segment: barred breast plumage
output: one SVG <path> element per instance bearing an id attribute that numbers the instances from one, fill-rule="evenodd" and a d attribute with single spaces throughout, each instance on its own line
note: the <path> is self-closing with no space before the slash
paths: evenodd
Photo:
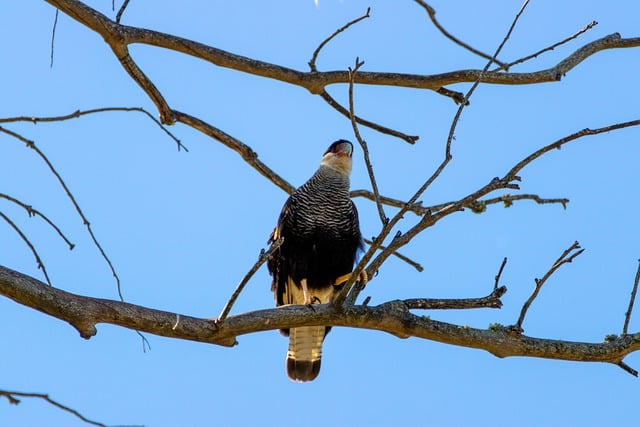
<path id="1" fill-rule="evenodd" d="M 352 271 L 358 249 L 363 247 L 356 208 L 349 196 L 349 179 L 351 167 L 352 144 L 344 139 L 333 143 L 323 156 L 320 167 L 312 177 L 292 194 L 283 207 L 278 223 L 271 236 L 270 241 L 283 237 L 284 242 L 267 265 L 273 278 L 272 287 L 277 305 L 327 303 L 331 302 Z M 312 381 L 319 373 L 323 340 L 330 328 L 323 326 L 313 326 L 281 331 L 290 337 L 287 357 L 287 374 L 293 381 Z"/>

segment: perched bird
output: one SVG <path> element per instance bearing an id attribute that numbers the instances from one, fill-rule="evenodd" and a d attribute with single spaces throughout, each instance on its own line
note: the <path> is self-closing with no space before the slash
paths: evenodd
<path id="1" fill-rule="evenodd" d="M 272 286 L 277 306 L 288 304 L 323 304 L 331 302 L 344 285 L 353 270 L 357 252 L 363 246 L 356 207 L 350 197 L 349 187 L 353 147 L 349 141 L 339 140 L 330 145 L 322 158 L 319 168 L 311 178 L 294 192 L 285 203 L 269 242 L 273 242 L 283 237 L 283 243 L 268 263 L 268 269 L 273 278 Z M 289 337 L 289 347 L 286 360 L 287 375 L 294 381 L 310 381 L 316 378 L 320 369 L 323 340 L 331 328 L 324 326 L 309 326 L 280 331 Z"/>

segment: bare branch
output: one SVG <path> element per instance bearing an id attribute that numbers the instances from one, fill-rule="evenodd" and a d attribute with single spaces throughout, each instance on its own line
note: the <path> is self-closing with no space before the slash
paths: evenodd
<path id="1" fill-rule="evenodd" d="M 452 41 L 456 44 L 473 53 L 485 59 L 491 60 L 496 63 L 503 67 L 507 65 L 493 58 L 489 55 L 482 52 L 474 48 L 460 40 L 451 34 L 437 21 L 436 17 L 436 13 L 435 9 L 425 2 L 421 0 L 416 0 L 414 1 L 424 8 L 433 24 L 445 37 Z"/>
<path id="2" fill-rule="evenodd" d="M 124 0 L 123 3 L 118 11 L 116 15 L 116 23 L 120 23 L 122 16 L 125 10 L 129 3 L 129 0 Z"/>
<path id="3" fill-rule="evenodd" d="M 171 114 L 177 121 L 193 128 L 209 136 L 235 151 L 242 157 L 244 161 L 255 169 L 266 178 L 289 194 L 293 193 L 295 188 L 271 169 L 258 159 L 258 154 L 249 146 L 243 143 L 239 140 L 219 129 L 193 116 L 176 110 L 172 110 Z"/>
<path id="4" fill-rule="evenodd" d="M 379 201 L 383 204 L 394 207 L 399 208 L 403 208 L 407 207 L 407 211 L 409 211 L 419 216 L 429 213 L 431 208 L 426 208 L 422 206 L 422 202 L 416 202 L 408 206 L 407 202 L 401 200 L 379 195 Z M 362 197 L 375 202 L 376 198 L 372 192 L 362 189 L 357 190 L 352 190 L 350 194 L 351 198 L 358 197 Z"/>
<path id="5" fill-rule="evenodd" d="M 628 330 L 628 326 L 633 309 L 634 303 L 636 296 L 640 279 L 640 260 L 639 265 L 637 270 L 631 295 L 629 303 L 628 309 L 625 315 L 625 319 L 622 332 L 622 335 L 626 335 Z"/>
<path id="6" fill-rule="evenodd" d="M 1 211 L 0 212 L 0 218 L 4 219 L 4 221 L 10 225 L 30 249 L 35 258 L 38 269 L 41 269 L 46 280 L 48 285 L 52 287 L 52 285 L 44 264 L 35 247 L 28 238 L 14 222 Z"/>
<path id="7" fill-rule="evenodd" d="M 311 59 L 308 64 L 312 72 L 317 72 L 316 61 L 318 56 L 322 48 L 330 41 L 339 34 L 347 29 L 351 26 L 369 17 L 371 8 L 368 7 L 364 15 L 349 22 L 337 30 L 323 41 L 314 51 Z"/>
<path id="8" fill-rule="evenodd" d="M 59 9 L 56 9 L 55 14 L 54 22 L 52 30 L 51 38 L 50 51 L 50 68 L 54 67 L 53 66 L 54 58 L 54 48 L 55 36 L 57 25 L 59 13 Z"/>
<path id="9" fill-rule="evenodd" d="M 537 57 L 542 54 L 546 52 L 554 50 L 555 48 L 572 40 L 578 37 L 586 32 L 598 24 L 596 21 L 593 21 L 571 36 L 548 47 L 529 55 L 504 65 L 500 65 L 499 69 L 507 70 L 511 67 Z"/>
<path id="10" fill-rule="evenodd" d="M 3 396 L 7 398 L 10 404 L 18 405 L 21 401 L 16 397 L 26 398 L 36 398 L 41 399 L 56 407 L 73 415 L 86 423 L 102 427 L 107 427 L 107 425 L 99 422 L 88 419 L 76 410 L 60 403 L 50 398 L 48 394 L 38 393 L 30 393 L 6 390 L 0 390 L 0 396 Z"/>
<path id="11" fill-rule="evenodd" d="M 172 50 L 202 59 L 218 66 L 277 80 L 302 87 L 315 94 L 319 94 L 329 85 L 349 82 L 348 71 L 302 72 L 278 65 L 256 60 L 238 55 L 190 40 L 151 30 L 121 25 L 81 2 L 76 0 L 45 0 L 73 18 L 101 35 L 112 48 L 127 70 L 156 103 L 160 111 L 163 123 L 172 123 L 166 103 L 158 94 L 156 89 L 145 81 L 146 77 L 134 70 L 136 67 L 124 46 L 134 43 L 141 43 Z M 360 72 L 354 83 L 428 89 L 436 91 L 444 86 L 456 83 L 473 82 L 480 80 L 485 83 L 517 85 L 558 81 L 573 68 L 588 57 L 602 50 L 640 46 L 640 37 L 624 39 L 616 33 L 592 42 L 582 47 L 553 67 L 545 70 L 527 73 L 484 72 L 480 70 L 462 70 L 431 75 L 422 75 L 382 72 Z"/>
<path id="12" fill-rule="evenodd" d="M 507 261 L 507 257 L 504 257 L 498 272 L 496 276 L 495 275 L 494 287 L 494 291 L 498 289 L 499 284 L 501 276 L 506 265 Z"/>
<path id="13" fill-rule="evenodd" d="M 413 145 L 419 138 L 419 136 L 408 135 L 390 128 L 388 128 L 370 121 L 363 119 L 355 115 L 355 119 L 358 124 L 368 127 L 381 133 L 399 138 Z M 324 90 L 319 95 L 332 107 L 349 119 L 349 111 L 340 104 Z"/>
<path id="14" fill-rule="evenodd" d="M 255 264 L 251 268 L 240 282 L 231 296 L 220 314 L 216 320 L 220 324 L 224 322 L 228 315 L 233 305 L 239 296 L 246 284 L 257 271 L 273 254 L 282 244 L 285 239 L 281 237 L 273 243 L 267 251 L 261 250 L 259 257 Z"/>
<path id="15" fill-rule="evenodd" d="M 565 144 L 583 137 L 604 133 L 616 130 L 640 125 L 640 120 L 633 120 L 593 129 L 586 128 L 558 140 L 539 149 L 518 163 L 506 174 L 504 179 L 511 181 L 515 179 L 520 171 L 526 166 L 542 155 L 554 149 L 560 149 Z"/>
<path id="16" fill-rule="evenodd" d="M 75 208 L 78 214 L 81 218 L 96 248 L 97 248 L 110 269 L 113 276 L 116 282 L 118 294 L 122 302 L 124 300 L 121 289 L 121 284 L 120 279 L 110 259 L 98 241 L 91 227 L 90 223 L 67 185 L 61 176 L 45 154 L 36 146 L 34 141 L 28 139 L 14 132 L 0 126 L 0 131 L 5 133 L 25 143 L 27 147 L 35 151 L 40 158 L 45 162 L 51 172 L 56 178 Z"/>
<path id="17" fill-rule="evenodd" d="M 350 80 L 348 93 L 349 97 L 349 114 L 354 134 L 363 151 L 363 155 L 369 178 L 371 183 L 378 212 L 381 221 L 384 226 L 388 221 L 380 200 L 380 196 L 372 165 L 370 159 L 368 147 L 366 143 L 361 136 L 355 118 L 353 89 L 355 77 L 359 69 L 365 62 L 361 62 L 356 57 L 355 66 L 353 69 L 349 68 Z"/>
<path id="18" fill-rule="evenodd" d="M 71 251 L 75 246 L 64 234 L 56 224 L 52 222 L 49 218 L 39 211 L 31 206 L 13 197 L 3 193 L 0 193 L 0 198 L 3 198 L 25 209 L 30 217 L 35 216 L 39 216 L 53 228 L 57 233 L 66 243 L 69 247 Z"/>
<path id="19" fill-rule="evenodd" d="M 148 308 L 118 301 L 80 296 L 50 287 L 36 279 L 0 266 L 0 293 L 18 302 L 68 322 L 86 338 L 96 335 L 96 323 L 109 323 L 158 335 L 226 346 L 234 345 L 237 336 L 262 331 L 301 326 L 328 325 L 362 328 L 387 332 L 393 335 L 407 337 L 411 336 L 464 347 L 483 349 L 499 357 L 520 356 L 589 362 L 605 362 L 618 365 L 625 356 L 640 349 L 640 333 L 629 334 L 603 343 L 590 343 L 536 338 L 514 333 L 506 328 L 479 329 L 436 321 L 423 316 L 413 315 L 403 301 L 388 302 L 377 306 L 350 305 L 338 307 L 326 304 L 316 304 L 312 309 L 299 305 L 292 305 L 229 316 L 221 326 L 210 320 L 180 315 L 180 322 L 176 325 L 177 314 Z"/>
<path id="20" fill-rule="evenodd" d="M 638 371 L 632 368 L 628 365 L 622 361 L 620 361 L 617 363 L 617 367 L 618 366 L 622 369 L 635 377 L 638 377 Z"/>
<path id="21" fill-rule="evenodd" d="M 408 264 L 414 268 L 419 272 L 422 272 L 424 269 L 421 264 L 417 263 L 419 262 L 414 261 L 406 256 L 401 254 L 398 252 L 393 252 L 393 254 L 392 255 L 403 261 Z M 370 245 L 373 245 L 374 241 L 364 238 L 364 242 Z M 383 250 L 387 247 L 383 245 L 379 245 L 378 248 L 379 250 Z"/>
<path id="22" fill-rule="evenodd" d="M 578 242 L 576 240 L 569 248 L 565 250 L 543 277 L 542 279 L 535 279 L 535 288 L 532 294 L 524 304 L 517 322 L 513 329 L 518 332 L 523 332 L 522 323 L 531 304 L 534 301 L 543 285 L 555 272 L 558 269 L 563 265 L 567 263 L 571 263 L 575 258 L 584 252 L 584 249 L 581 249 Z"/>
<path id="23" fill-rule="evenodd" d="M 30 122 L 34 123 L 45 122 L 55 122 L 68 120 L 86 115 L 107 112 L 141 112 L 154 122 L 162 130 L 177 143 L 178 150 L 183 149 L 188 152 L 189 151 L 174 134 L 167 129 L 163 124 L 144 108 L 138 107 L 104 107 L 102 108 L 98 108 L 86 110 L 77 110 L 74 112 L 66 115 L 47 117 L 33 117 L 23 116 L 4 118 L 0 118 L 0 123 L 21 122 Z"/>

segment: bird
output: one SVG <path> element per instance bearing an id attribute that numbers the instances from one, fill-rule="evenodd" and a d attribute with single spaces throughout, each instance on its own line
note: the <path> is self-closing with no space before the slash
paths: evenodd
<path id="1" fill-rule="evenodd" d="M 358 251 L 363 250 L 363 241 L 359 225 L 358 211 L 350 196 L 350 175 L 352 167 L 353 144 L 342 139 L 332 143 L 323 155 L 319 167 L 309 180 L 293 192 L 283 206 L 275 228 L 269 237 L 269 244 L 283 238 L 281 245 L 267 263 L 272 279 L 271 289 L 274 293 L 276 306 L 291 304 L 308 305 L 330 303 L 340 291 L 352 273 Z M 320 370 L 323 340 L 331 328 L 327 326 L 307 326 L 281 330 L 282 334 L 289 337 L 289 345 L 286 360 L 286 373 L 291 380 L 299 382 L 313 381 L 318 375 Z M 366 281 L 366 274 L 360 274 L 360 281 Z"/>

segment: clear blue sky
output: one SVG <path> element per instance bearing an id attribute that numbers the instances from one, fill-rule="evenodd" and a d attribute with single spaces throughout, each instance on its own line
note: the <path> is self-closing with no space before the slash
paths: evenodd
<path id="1" fill-rule="evenodd" d="M 415 339 L 403 340 L 378 332 L 336 328 L 327 338 L 320 378 L 309 384 L 291 383 L 283 372 L 287 341 L 274 331 L 239 337 L 239 345 L 232 349 L 147 335 L 153 350 L 143 353 L 139 337 L 132 331 L 100 324 L 97 335 L 87 342 L 65 323 L 0 297 L 0 388 L 46 393 L 95 420 L 110 424 L 141 424 L 154 427 L 216 425 L 429 425 L 450 426 L 631 425 L 636 422 L 640 381 L 615 366 L 521 358 L 499 359 L 485 352 Z M 68 183 L 120 275 L 125 297 L 131 303 L 202 317 L 215 317 L 266 241 L 287 195 L 263 178 L 231 150 L 181 125 L 171 129 L 191 151 L 183 152 L 145 116 L 135 113 L 105 113 L 62 123 L 6 126 L 37 142 Z M 577 141 L 541 159 L 521 172 L 523 192 L 572 199 L 567 209 L 521 202 L 508 209 L 495 205 L 482 215 L 465 212 L 452 216 L 420 236 L 403 252 L 426 267 L 423 274 L 392 258 L 366 290 L 374 305 L 394 298 L 483 296 L 489 292 L 503 256 L 510 258 L 502 279 L 509 288 L 502 311 L 428 312 L 432 318 L 484 329 L 491 323 L 513 324 L 535 281 L 575 239 L 587 250 L 574 263 L 562 268 L 547 284 L 530 310 L 523 328 L 530 336 L 599 342 L 609 333 L 620 333 L 640 252 L 638 229 L 640 202 L 637 192 L 640 129 L 628 129 Z M 358 57 L 366 61 L 363 70 L 432 73 L 484 66 L 484 61 L 456 47 L 433 28 L 422 9 L 410 1 L 368 3 L 348 0 L 257 2 L 145 2 L 132 0 L 122 22 L 187 37 L 231 52 L 303 70 L 319 42 L 372 5 L 371 17 L 329 44 L 318 59 L 319 70 L 346 69 Z M 426 205 L 461 197 L 509 168 L 538 147 L 583 128 L 639 118 L 640 49 L 598 52 L 557 83 L 518 87 L 480 86 L 459 123 L 450 166 L 423 198 Z M 132 46 L 132 54 L 174 108 L 196 115 L 252 146 L 263 161 L 296 186 L 312 175 L 327 144 L 338 138 L 354 139 L 348 122 L 318 98 L 300 88 L 223 69 L 192 58 L 146 46 Z M 58 17 L 53 68 L 48 67 L 54 9 L 45 2 L 12 2 L 0 5 L 1 117 L 24 115 L 53 116 L 96 107 L 144 107 L 156 114 L 151 101 L 128 77 L 101 38 L 66 16 Z M 0 200 L 0 210 L 15 220 L 37 247 L 55 286 L 84 295 L 117 299 L 114 280 L 68 200 L 41 160 L 15 140 L 0 135 L 0 191 L 32 204 L 56 222 L 78 246 L 71 252 L 43 222 Z M 433 92 L 381 87 L 356 87 L 356 110 L 364 117 L 421 137 L 416 146 L 364 129 L 382 194 L 406 199 L 442 159 L 444 143 L 456 105 Z M 504 49 L 503 60 L 516 59 L 559 41 L 596 19 L 600 25 L 573 42 L 513 70 L 524 71 L 548 68 L 585 43 L 613 32 L 639 37 L 640 2 L 533 1 Z M 502 39 L 520 5 L 520 1 L 450 2 L 432 1 L 446 29 L 483 51 L 492 52 Z M 25 399 L 17 408 L 0 399 L 0 426 L 86 426 L 81 421 L 43 402 Z M 28 249 L 5 224 L 0 224 L 0 264 L 42 278 Z M 263 267 L 241 296 L 233 312 L 271 307 L 270 278 Z M 380 223 L 372 202 L 356 198 L 365 237 L 376 235 Z M 360 151 L 355 156 L 352 188 L 369 188 Z M 346 102 L 347 87 L 330 86 L 331 95 Z M 113 18 L 109 1 L 89 3 Z M 630 331 L 640 331 L 639 312 L 631 320 Z M 400 229 L 407 230 L 417 219 L 409 214 Z M 625 361 L 640 370 L 640 354 Z M 468 85 L 450 87 L 463 92 Z"/>

